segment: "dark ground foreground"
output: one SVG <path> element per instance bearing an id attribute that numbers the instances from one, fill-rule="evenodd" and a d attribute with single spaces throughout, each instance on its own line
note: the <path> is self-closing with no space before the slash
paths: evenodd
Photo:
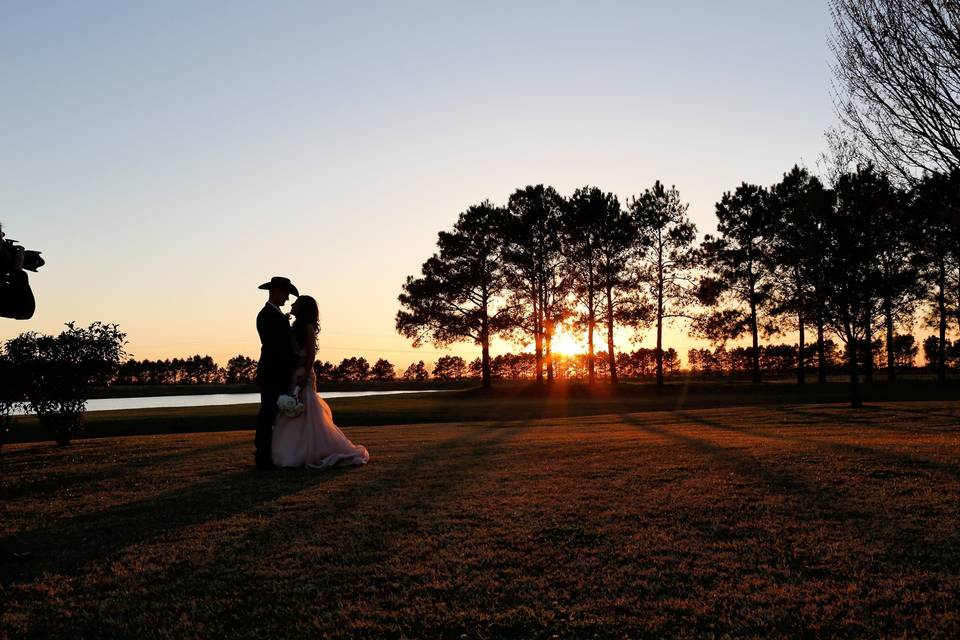
<path id="1" fill-rule="evenodd" d="M 371 448 L 372 463 L 356 470 L 255 472 L 250 468 L 250 432 L 234 432 L 83 440 L 67 448 L 38 444 L 6 446 L 0 455 L 0 547 L 32 555 L 0 567 L 0 637 L 266 637 L 524 638 L 723 637 L 960 637 L 960 408 L 956 402 L 885 403 L 857 411 L 830 405 L 742 407 L 532 420 L 347 429 L 349 436 Z"/>

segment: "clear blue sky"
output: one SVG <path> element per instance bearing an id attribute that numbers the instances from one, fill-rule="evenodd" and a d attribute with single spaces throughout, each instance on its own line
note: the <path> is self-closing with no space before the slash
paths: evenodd
<path id="1" fill-rule="evenodd" d="M 503 203 L 515 187 L 543 181 L 566 193 L 592 183 L 626 198 L 660 179 L 678 186 L 702 232 L 711 230 L 715 200 L 743 180 L 771 184 L 796 161 L 813 166 L 823 146 L 822 130 L 834 123 L 830 94 L 827 3 L 767 1 L 735 2 L 0 2 L 0 219 L 11 236 L 43 251 L 49 265 L 33 279 L 40 305 L 34 321 L 0 321 L 0 340 L 29 329 L 54 332 L 65 320 L 118 322 L 130 335 L 130 349 L 138 358 L 208 353 L 222 361 L 237 353 L 257 354 L 258 346 L 252 320 L 263 299 L 255 286 L 275 274 L 287 275 L 321 301 L 323 358 L 382 354 L 401 364 L 420 357 L 392 329 L 399 287 L 431 253 L 438 230 L 450 227 L 459 211 L 486 198 Z M 672 343 L 685 346 L 679 330 Z"/>

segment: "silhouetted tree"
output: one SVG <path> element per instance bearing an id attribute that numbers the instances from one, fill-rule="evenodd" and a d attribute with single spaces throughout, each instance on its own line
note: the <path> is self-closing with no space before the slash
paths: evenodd
<path id="1" fill-rule="evenodd" d="M 430 378 L 429 373 L 425 367 L 425 363 L 422 360 L 415 363 L 410 364 L 403 374 L 402 379 L 406 381 L 424 381 Z"/>
<path id="2" fill-rule="evenodd" d="M 874 235 L 877 252 L 876 260 L 877 302 L 885 333 L 886 372 L 889 381 L 895 380 L 896 373 L 894 341 L 896 337 L 896 328 L 901 324 L 912 320 L 916 303 L 922 296 L 918 255 L 915 249 L 916 228 L 903 223 L 909 214 L 907 195 L 894 187 L 888 180 L 882 179 L 879 185 L 878 202 L 873 218 L 874 224 L 870 232 Z M 872 335 L 868 331 L 868 339 L 872 343 Z"/>
<path id="3" fill-rule="evenodd" d="M 395 366 L 387 360 L 380 357 L 376 362 L 371 369 L 370 372 L 372 378 L 377 381 L 392 381 L 395 377 Z"/>
<path id="4" fill-rule="evenodd" d="M 504 379 L 527 380 L 534 379 L 536 362 L 535 354 L 527 352 L 522 352 L 518 354 L 503 354 L 494 358 L 494 369 L 496 377 Z"/>
<path id="5" fill-rule="evenodd" d="M 543 314 L 544 358 L 546 366 L 547 383 L 551 383 L 555 376 L 555 356 L 552 345 L 552 341 L 558 327 L 562 326 L 571 313 L 570 295 L 572 283 L 571 274 L 565 269 L 562 253 L 554 250 L 550 255 L 544 270 L 544 282 L 541 306 Z"/>
<path id="6" fill-rule="evenodd" d="M 835 191 L 837 184 L 842 177 L 854 172 L 863 159 L 862 144 L 855 132 L 847 128 L 829 128 L 825 133 L 827 151 L 821 154 L 819 162 L 830 187 L 825 193 L 827 201 L 823 213 L 832 214 L 832 209 L 835 204 Z M 814 319 L 817 329 L 817 360 L 818 380 L 821 384 L 826 382 L 828 365 L 832 356 L 826 347 L 830 341 L 825 337 L 829 310 L 827 307 L 826 296 L 830 283 L 826 281 L 825 269 L 819 268 L 812 271 L 809 275 L 812 287 L 816 313 Z M 817 224 L 817 240 L 822 236 L 824 224 L 822 218 Z M 821 260 L 821 253 L 818 249 L 816 260 Z M 836 345 L 832 345 L 831 349 L 836 350 Z"/>
<path id="7" fill-rule="evenodd" d="M 574 191 L 562 218 L 563 246 L 566 267 L 572 276 L 572 291 L 586 311 L 578 323 L 586 328 L 590 371 L 594 371 L 594 332 L 597 320 L 597 312 L 603 308 L 607 331 L 607 366 L 612 384 L 617 382 L 616 359 L 614 345 L 614 329 L 616 325 L 639 325 L 644 321 L 646 308 L 632 291 L 628 268 L 637 251 L 638 238 L 632 218 L 621 210 L 617 197 L 611 193 L 605 193 L 594 187 L 585 187 Z"/>
<path id="8" fill-rule="evenodd" d="M 960 339 L 952 342 L 948 339 L 941 343 L 936 335 L 930 335 L 924 340 L 923 347 L 924 355 L 927 367 L 936 371 L 939 367 L 941 348 L 943 343 L 943 351 L 946 355 L 945 360 L 945 367 L 948 369 L 960 369 Z"/>
<path id="9" fill-rule="evenodd" d="M 919 352 L 919 348 L 913 335 L 905 334 L 896 334 L 892 342 L 892 354 L 887 354 L 888 367 L 892 361 L 894 367 L 901 369 L 908 369 L 914 367 L 916 358 Z M 890 344 L 889 342 L 886 349 L 890 350 Z"/>
<path id="10" fill-rule="evenodd" d="M 870 165 L 860 167 L 856 172 L 841 176 L 836 185 L 836 205 L 824 222 L 822 230 L 822 264 L 831 324 L 835 332 L 846 345 L 848 368 L 851 385 L 851 406 L 860 406 L 858 344 L 867 339 L 876 294 L 877 254 L 875 227 L 873 219 L 882 204 L 878 202 L 878 193 L 882 199 L 883 180 Z"/>
<path id="11" fill-rule="evenodd" d="M 611 200 L 616 198 L 611 194 L 605 194 L 597 187 L 583 187 L 576 190 L 571 197 L 562 220 L 563 250 L 566 260 L 566 266 L 572 277 L 571 293 L 582 312 L 575 317 L 575 324 L 585 330 L 587 337 L 587 366 L 589 383 L 593 384 L 596 378 L 595 347 L 594 339 L 601 296 L 599 268 L 600 268 L 601 222 L 613 204 Z"/>
<path id="12" fill-rule="evenodd" d="M 503 292 L 506 282 L 500 252 L 503 244 L 504 210 L 486 201 L 460 214 L 452 232 L 439 232 L 436 254 L 423 264 L 421 278 L 408 277 L 399 298 L 401 308 L 396 317 L 396 329 L 416 346 L 429 342 L 439 347 L 463 340 L 469 340 L 482 347 L 483 385 L 488 388 L 491 384 L 489 347 L 492 336 L 506 328 L 511 317 L 509 308 L 495 303 Z"/>
<path id="13" fill-rule="evenodd" d="M 665 373 L 672 376 L 677 374 L 680 370 L 681 365 L 679 353 L 672 347 L 663 352 L 663 361 Z"/>
<path id="14" fill-rule="evenodd" d="M 338 379 L 353 382 L 364 381 L 370 376 L 370 366 L 367 360 L 362 357 L 352 357 L 348 358 L 344 358 L 337 367 Z"/>
<path id="15" fill-rule="evenodd" d="M 836 100 L 842 120 L 864 140 L 878 165 L 909 178 L 911 170 L 948 173 L 960 168 L 960 48 L 957 35 L 960 31 L 960 10 L 955 0 L 927 0 L 908 2 L 900 0 L 831 0 L 834 31 L 831 44 L 837 60 L 833 68 L 838 81 Z"/>
<path id="16" fill-rule="evenodd" d="M 950 318 L 950 301 L 949 275 L 960 254 L 960 178 L 960 169 L 950 176 L 938 174 L 927 175 L 912 191 L 912 216 L 918 232 L 916 245 L 927 299 L 933 307 L 929 322 L 937 331 L 939 349 L 936 368 L 938 380 L 943 383 L 946 379 L 947 359 L 947 331 Z"/>
<path id="17" fill-rule="evenodd" d="M 532 336 L 534 344 L 535 377 L 538 384 L 543 382 L 544 342 L 550 339 L 554 322 L 548 302 L 552 303 L 548 288 L 554 285 L 553 278 L 561 257 L 560 222 L 564 199 L 551 187 L 536 185 L 517 190 L 509 198 L 504 229 L 502 257 L 506 270 L 512 310 L 512 325 L 522 336 Z"/>
<path id="18" fill-rule="evenodd" d="M 12 421 L 12 415 L 18 406 L 26 403 L 27 383 L 27 378 L 5 354 L 0 353 L 0 447 L 6 442 Z"/>
<path id="19" fill-rule="evenodd" d="M 226 381 L 229 383 L 251 383 L 255 382 L 256 376 L 257 361 L 244 355 L 237 355 L 229 360 L 226 371 Z"/>
<path id="20" fill-rule="evenodd" d="M 482 360 L 478 357 L 471 361 L 468 366 L 467 373 L 467 377 L 471 379 L 482 379 Z"/>
<path id="21" fill-rule="evenodd" d="M 812 176 L 804 169 L 794 166 L 771 190 L 771 244 L 775 266 L 772 314 L 781 316 L 786 322 L 784 326 L 796 329 L 798 334 L 796 369 L 798 384 L 805 384 L 806 324 L 812 320 L 818 327 L 818 343 L 823 341 L 823 322 L 818 320 L 824 313 L 822 297 L 817 296 L 817 279 L 821 271 L 818 226 L 832 205 L 832 200 L 818 179 Z"/>
<path id="22" fill-rule="evenodd" d="M 439 357 L 435 365 L 433 371 L 433 378 L 440 380 L 459 380 L 465 377 L 467 367 L 466 363 L 462 357 L 453 355 Z"/>
<path id="23" fill-rule="evenodd" d="M 653 187 L 647 190 L 638 198 L 634 198 L 629 206 L 638 229 L 636 234 L 645 241 L 645 251 L 638 276 L 639 284 L 646 287 L 654 303 L 656 318 L 656 380 L 658 385 L 664 385 L 664 356 L 662 340 L 664 320 L 681 317 L 689 317 L 689 309 L 694 300 L 692 293 L 693 285 L 691 272 L 696 256 L 693 246 L 696 236 L 696 227 L 687 216 L 688 204 L 682 202 L 678 191 L 673 186 L 668 190 L 657 180 Z"/>
<path id="24" fill-rule="evenodd" d="M 326 361 L 320 361 L 318 360 L 314 362 L 314 371 L 315 377 L 318 382 L 323 381 L 332 381 L 338 379 L 337 368 L 332 362 Z"/>
<path id="25" fill-rule="evenodd" d="M 183 361 L 184 377 L 184 381 L 193 384 L 213 384 L 224 383 L 226 376 L 226 372 L 216 364 L 212 357 L 208 355 L 202 356 L 198 354 L 186 359 Z"/>
<path id="26" fill-rule="evenodd" d="M 864 212 L 859 221 L 863 243 L 873 251 L 873 259 L 864 271 L 861 284 L 867 305 L 865 309 L 863 346 L 859 355 L 866 382 L 872 382 L 874 371 L 877 365 L 876 356 L 879 350 L 875 334 L 883 325 L 884 310 L 889 304 L 889 313 L 886 317 L 886 323 L 892 338 L 892 330 L 903 307 L 909 312 L 910 290 L 916 279 L 916 270 L 911 271 L 909 261 L 910 253 L 902 223 L 902 200 L 886 174 L 878 171 L 871 165 L 866 165 L 871 171 L 860 170 L 858 174 L 864 179 L 856 181 L 856 196 Z"/>
<path id="27" fill-rule="evenodd" d="M 605 197 L 608 204 L 603 210 L 603 214 L 599 221 L 598 245 L 599 259 L 598 275 L 602 294 L 607 334 L 607 367 L 611 384 L 618 384 L 614 332 L 616 325 L 630 327 L 635 329 L 649 325 L 652 309 L 642 291 L 637 285 L 633 268 L 637 258 L 650 242 L 648 238 L 638 233 L 637 223 L 631 214 L 622 210 L 615 195 L 608 193 Z"/>
<path id="28" fill-rule="evenodd" d="M 709 273 L 701 282 L 698 295 L 702 303 L 721 307 L 697 318 L 694 331 L 714 341 L 736 338 L 749 331 L 752 339 L 753 381 L 760 382 L 759 334 L 760 330 L 760 315 L 769 301 L 773 285 L 773 262 L 769 240 L 771 229 L 771 212 L 769 191 L 760 186 L 744 183 L 733 192 L 726 192 L 716 206 L 718 236 L 706 235 L 701 250 L 702 265 Z"/>

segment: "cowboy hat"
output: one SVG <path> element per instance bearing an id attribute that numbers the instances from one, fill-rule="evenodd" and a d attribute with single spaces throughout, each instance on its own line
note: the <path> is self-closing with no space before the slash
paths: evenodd
<path id="1" fill-rule="evenodd" d="M 271 281 L 260 285 L 258 289 L 266 290 L 283 289 L 295 296 L 299 297 L 299 293 L 297 289 L 288 278 L 284 277 L 274 276 Z"/>

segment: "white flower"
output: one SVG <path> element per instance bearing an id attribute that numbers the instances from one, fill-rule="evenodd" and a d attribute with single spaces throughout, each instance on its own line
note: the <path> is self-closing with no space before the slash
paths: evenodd
<path id="1" fill-rule="evenodd" d="M 304 404 L 298 400 L 297 396 L 289 395 L 282 395 L 278 397 L 277 404 L 279 410 L 285 415 L 289 417 L 296 417 L 300 415 L 304 412 L 305 408 Z"/>

